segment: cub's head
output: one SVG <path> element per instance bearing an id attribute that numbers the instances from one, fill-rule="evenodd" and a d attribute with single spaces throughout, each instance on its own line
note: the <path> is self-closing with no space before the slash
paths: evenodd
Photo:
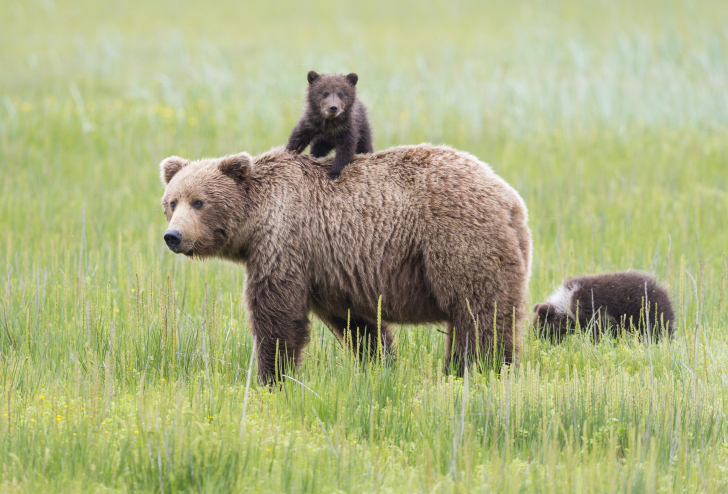
<path id="1" fill-rule="evenodd" d="M 356 99 L 356 86 L 358 79 L 357 74 L 351 73 L 347 75 L 333 74 L 319 74 L 314 71 L 309 71 L 307 77 L 309 83 L 308 92 L 308 104 L 311 110 L 319 114 L 325 119 L 331 119 L 339 116 L 353 106 Z"/>
<path id="2" fill-rule="evenodd" d="M 555 336 L 562 336 L 567 333 L 569 326 L 569 317 L 553 305 L 548 303 L 534 304 L 533 311 L 533 315 L 532 324 L 539 334 Z"/>
<path id="3" fill-rule="evenodd" d="M 241 153 L 220 158 L 191 161 L 175 156 L 164 159 L 160 165 L 161 179 L 165 187 L 162 204 L 168 224 L 164 239 L 171 252 L 202 258 L 214 256 L 223 257 L 233 257 L 250 218 L 251 203 L 247 193 L 253 161 L 248 153 Z"/>

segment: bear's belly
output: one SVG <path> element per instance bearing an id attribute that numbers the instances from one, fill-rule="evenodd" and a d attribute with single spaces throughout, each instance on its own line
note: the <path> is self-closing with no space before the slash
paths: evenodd
<path id="1" fill-rule="evenodd" d="M 376 321 L 378 310 L 379 299 L 381 295 L 381 318 L 387 322 L 412 324 L 441 322 L 447 320 L 445 312 L 441 309 L 432 293 L 430 285 L 422 269 L 421 263 L 410 262 L 389 273 L 351 273 L 343 275 L 339 273 L 331 273 L 313 288 L 312 301 L 316 309 L 335 316 L 346 318 L 349 311 L 354 315 Z"/>
<path id="2" fill-rule="evenodd" d="M 441 311 L 432 297 L 420 296 L 410 293 L 406 298 L 382 297 L 382 310 L 381 314 L 382 320 L 393 323 L 410 324 L 435 323 L 447 320 L 446 314 Z M 362 317 L 373 321 L 377 319 L 378 307 L 378 302 L 373 300 L 369 303 L 354 299 L 343 293 L 327 297 L 313 297 L 313 304 L 316 311 L 324 314 L 328 314 L 346 319 L 350 311 L 352 316 Z"/>

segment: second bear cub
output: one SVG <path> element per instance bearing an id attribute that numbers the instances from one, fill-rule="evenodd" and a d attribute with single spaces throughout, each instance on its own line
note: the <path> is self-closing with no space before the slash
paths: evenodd
<path id="1" fill-rule="evenodd" d="M 353 154 L 373 153 L 371 129 L 367 117 L 366 108 L 356 95 L 357 74 L 351 73 L 345 76 L 337 74 L 319 74 L 314 71 L 309 71 L 307 77 L 309 84 L 306 104 L 303 115 L 289 137 L 286 149 L 300 154 L 311 143 L 310 154 L 316 158 L 325 157 L 333 148 L 337 152 L 328 177 L 332 180 L 336 180 L 347 165 L 351 162 Z"/>
<path id="2" fill-rule="evenodd" d="M 545 302 L 534 306 L 533 324 L 541 331 L 559 339 L 575 328 L 577 319 L 581 328 L 586 328 L 600 318 L 606 317 L 608 324 L 614 327 L 636 330 L 643 334 L 649 332 L 653 340 L 657 341 L 663 332 L 669 335 L 673 335 L 675 318 L 668 292 L 651 276 L 640 272 L 617 272 L 603 274 L 578 276 L 566 280 Z"/>

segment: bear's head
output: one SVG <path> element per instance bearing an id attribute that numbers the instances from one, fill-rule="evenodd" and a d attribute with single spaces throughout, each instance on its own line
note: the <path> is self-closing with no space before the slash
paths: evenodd
<path id="1" fill-rule="evenodd" d="M 567 314 L 560 313 L 555 306 L 548 303 L 534 304 L 533 311 L 533 316 L 532 323 L 535 329 L 540 333 L 549 334 L 553 336 L 560 336 L 565 334 L 568 330 L 570 326 L 570 321 Z"/>
<path id="2" fill-rule="evenodd" d="M 307 77 L 309 83 L 308 92 L 308 104 L 311 111 L 325 119 L 332 119 L 338 117 L 348 110 L 352 108 L 356 100 L 356 85 L 358 81 L 358 76 L 354 72 L 347 75 L 333 74 L 319 74 L 314 71 L 309 71 Z"/>
<path id="3" fill-rule="evenodd" d="M 220 158 L 191 161 L 175 156 L 167 158 L 160 163 L 161 179 L 165 187 L 162 204 L 168 224 L 164 239 L 169 249 L 175 253 L 202 258 L 213 256 L 234 258 L 244 239 L 246 229 L 251 222 L 253 205 L 250 200 L 250 190 L 252 159 L 247 152 Z"/>

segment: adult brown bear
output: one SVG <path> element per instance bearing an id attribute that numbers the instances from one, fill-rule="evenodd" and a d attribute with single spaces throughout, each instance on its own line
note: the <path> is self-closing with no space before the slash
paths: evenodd
<path id="1" fill-rule="evenodd" d="M 258 350 L 258 377 L 263 384 L 277 380 L 287 362 L 299 363 L 309 338 L 309 312 L 316 313 L 343 342 L 348 318 L 353 337 L 347 340 L 360 353 L 384 348 L 391 355 L 394 343 L 390 323 L 448 323 L 446 366 L 461 374 L 464 360 L 474 356 L 476 341 L 483 355 L 495 349 L 509 362 L 518 357 L 524 327 L 531 260 L 531 236 L 527 224 L 527 209 L 519 194 L 485 164 L 468 154 L 444 146 L 421 145 L 397 147 L 366 155 L 357 155 L 335 183 L 326 178 L 333 158 L 319 160 L 278 148 L 254 157 L 246 153 L 196 161 L 171 156 L 161 163 L 161 178 L 166 187 L 162 202 L 169 225 L 164 238 L 171 251 L 198 258 L 219 257 L 247 265 L 246 298 L 252 330 Z M 382 325 L 377 327 L 377 309 L 380 296 Z"/>

